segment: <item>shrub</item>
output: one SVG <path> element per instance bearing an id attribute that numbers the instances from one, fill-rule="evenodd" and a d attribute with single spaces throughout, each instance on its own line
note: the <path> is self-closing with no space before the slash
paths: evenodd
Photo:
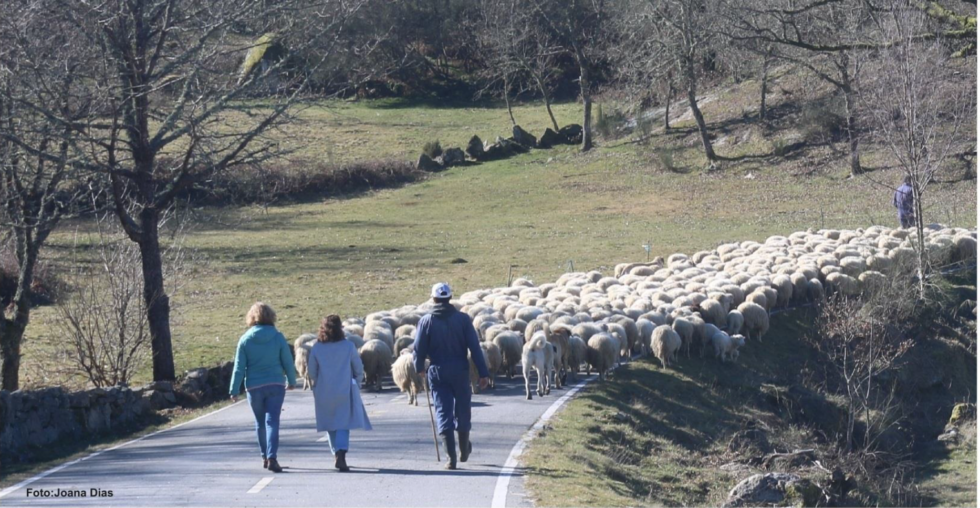
<path id="1" fill-rule="evenodd" d="M 428 142 L 424 145 L 422 150 L 424 154 L 433 159 L 443 154 L 443 150 L 439 141 L 438 140 Z"/>
<path id="2" fill-rule="evenodd" d="M 655 151 L 655 158 L 661 170 L 675 173 L 680 171 L 676 164 L 674 156 L 674 149 L 667 147 Z"/>
<path id="3" fill-rule="evenodd" d="M 261 165 L 250 165 L 240 166 L 203 181 L 197 182 L 193 189 L 186 197 L 194 201 L 216 204 L 256 204 L 267 206 L 280 200 L 300 199 L 330 195 L 341 195 L 364 189 L 386 187 L 416 181 L 424 178 L 425 173 L 416 169 L 411 163 L 389 159 L 354 163 L 332 164 L 300 159 L 296 160 L 282 160 Z"/>
<path id="4" fill-rule="evenodd" d="M 611 114 L 605 114 L 600 103 L 596 109 L 596 119 L 594 124 L 595 132 L 601 137 L 607 139 L 614 139 L 621 134 L 626 123 L 626 115 L 615 108 Z"/>

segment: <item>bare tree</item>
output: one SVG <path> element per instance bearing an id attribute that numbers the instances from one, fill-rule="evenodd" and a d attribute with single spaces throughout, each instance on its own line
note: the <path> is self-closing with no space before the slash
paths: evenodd
<path id="1" fill-rule="evenodd" d="M 713 55 L 712 44 L 715 36 L 718 14 L 702 0 L 640 0 L 630 7 L 636 12 L 624 15 L 619 28 L 622 44 L 619 50 L 619 62 L 628 70 L 629 78 L 647 87 L 653 81 L 666 81 L 664 128 L 669 131 L 669 108 L 678 84 L 686 91 L 687 100 L 696 124 L 705 155 L 710 162 L 717 160 L 704 117 L 698 104 L 698 87 L 703 74 L 703 62 Z"/>
<path id="2" fill-rule="evenodd" d="M 733 2 L 735 8 L 729 11 L 733 22 L 731 37 L 741 41 L 749 41 L 762 47 L 771 48 L 775 57 L 807 68 L 816 76 L 833 86 L 843 98 L 845 130 L 847 135 L 851 173 L 855 175 L 862 173 L 860 160 L 857 94 L 862 59 L 858 53 L 869 48 L 865 37 L 866 27 L 870 21 L 869 4 L 860 0 L 835 0 L 814 2 L 801 5 L 792 0 L 757 1 L 746 0 Z"/>
<path id="3" fill-rule="evenodd" d="M 75 261 L 66 276 L 68 283 L 78 289 L 58 304 L 58 326 L 66 340 L 68 350 L 66 356 L 74 360 L 75 367 L 97 388 L 129 383 L 134 375 L 144 366 L 150 352 L 150 334 L 145 302 L 142 298 L 144 282 L 141 267 L 141 253 L 137 244 L 128 240 L 114 216 L 105 213 L 95 221 L 95 231 L 84 243 L 95 244 L 96 258 L 90 270 L 85 262 Z M 168 294 L 174 295 L 182 283 L 180 276 L 184 266 L 183 229 L 177 224 L 174 234 L 175 238 L 162 253 L 164 278 L 168 285 Z M 162 221 L 175 220 L 172 214 L 166 214 Z M 79 243 L 76 235 L 76 252 Z"/>
<path id="4" fill-rule="evenodd" d="M 958 149 L 975 144 L 975 111 L 976 77 L 974 65 L 956 65 L 942 35 L 925 38 L 923 34 L 936 33 L 937 28 L 914 1 L 897 2 L 894 8 L 877 14 L 871 40 L 878 48 L 869 64 L 870 81 L 862 88 L 860 96 L 874 126 L 873 135 L 886 150 L 910 184 L 914 203 L 916 266 L 919 283 L 919 298 L 926 299 L 926 278 L 929 262 L 924 233 L 925 225 L 923 198 L 930 184 Z"/>
<path id="5" fill-rule="evenodd" d="M 592 107 L 595 90 L 594 74 L 598 73 L 599 63 L 603 60 L 610 33 L 607 29 L 608 6 L 604 0 L 580 0 L 568 1 L 546 0 L 535 0 L 534 6 L 543 26 L 549 30 L 556 46 L 562 48 L 573 57 L 579 69 L 579 88 L 583 103 L 582 151 L 589 151 L 593 146 L 592 119 Z"/>
<path id="6" fill-rule="evenodd" d="M 262 135 L 288 119 L 287 111 L 306 92 L 309 79 L 333 52 L 353 50 L 337 35 L 365 0 L 288 0 L 274 3 L 263 0 L 213 0 L 203 3 L 186 0 L 151 0 L 138 2 L 108 0 L 56 11 L 72 31 L 72 44 L 87 50 L 93 63 L 75 71 L 76 80 L 87 87 L 83 96 L 98 109 L 92 120 L 70 125 L 83 136 L 69 143 L 69 151 L 77 164 L 108 183 L 117 217 L 128 237 L 140 247 L 144 302 L 152 346 L 153 379 L 175 379 L 170 324 L 170 300 L 166 292 L 159 229 L 161 215 L 182 191 L 207 175 L 239 165 L 259 162 L 278 155 L 278 145 Z M 62 118 L 48 103 L 38 102 L 31 106 L 47 117 Z M 39 159 L 58 160 L 57 154 L 46 148 L 31 151 Z M 246 67 L 240 72 L 236 68 L 247 52 Z M 263 101 L 247 100 L 258 95 L 266 97 Z"/>
<path id="7" fill-rule="evenodd" d="M 11 2 L 4 5 L 4 15 L 0 17 L 0 40 L 4 41 L 0 53 L 0 196 L 3 206 L 0 222 L 14 240 L 18 274 L 13 299 L 0 317 L 0 350 L 2 354 L 2 389 L 14 391 L 19 388 L 21 343 L 30 319 L 33 283 L 41 249 L 49 235 L 63 217 L 75 209 L 81 187 L 76 179 L 79 170 L 69 155 L 70 140 L 76 136 L 76 123 L 87 117 L 88 104 L 76 99 L 80 87 L 75 72 L 87 63 L 63 25 L 49 17 L 51 10 L 65 8 L 55 2 Z"/>

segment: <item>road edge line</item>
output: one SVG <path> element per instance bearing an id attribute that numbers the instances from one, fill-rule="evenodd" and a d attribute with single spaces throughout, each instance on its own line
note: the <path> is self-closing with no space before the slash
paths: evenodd
<path id="1" fill-rule="evenodd" d="M 590 377 L 578 383 L 549 407 L 513 447 L 498 476 L 491 503 L 491 508 L 505 508 L 510 482 L 519 463 L 520 457 L 529 443 L 543 430 L 544 426 L 564 404 L 589 383 L 598 378 L 597 374 L 595 377 Z"/>
<path id="2" fill-rule="evenodd" d="M 224 407 L 197 417 L 193 419 L 173 426 L 158 430 L 131 440 L 68 462 L 61 464 L 22 481 L 1 491 L 0 492 L 0 499 L 1 499 L 29 485 L 50 475 L 58 472 L 68 467 L 103 454 L 143 440 L 165 432 L 173 430 L 213 415 L 242 403 L 244 399 Z"/>

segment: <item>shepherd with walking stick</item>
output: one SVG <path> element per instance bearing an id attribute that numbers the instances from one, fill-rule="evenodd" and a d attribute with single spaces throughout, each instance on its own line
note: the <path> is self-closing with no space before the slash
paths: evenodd
<path id="1" fill-rule="evenodd" d="M 426 376 L 434 404 L 437 433 L 441 435 L 448 459 L 446 469 L 457 469 L 456 433 L 459 439 L 459 462 L 466 462 L 473 449 L 470 441 L 471 421 L 471 389 L 469 381 L 469 362 L 467 351 L 471 355 L 479 373 L 479 385 L 482 390 L 489 385 L 489 373 L 476 332 L 468 315 L 460 312 L 450 303 L 452 295 L 451 289 L 447 283 L 438 283 L 433 286 L 431 294 L 434 304 L 433 310 L 418 322 L 414 345 L 414 358 L 416 370 Z M 425 370 L 425 359 L 430 359 L 431 365 Z"/>

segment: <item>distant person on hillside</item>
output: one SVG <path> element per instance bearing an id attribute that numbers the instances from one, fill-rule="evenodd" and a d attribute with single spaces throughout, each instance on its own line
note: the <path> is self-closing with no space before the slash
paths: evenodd
<path id="1" fill-rule="evenodd" d="M 296 384 L 296 373 L 290 348 L 284 336 L 275 328 L 276 314 L 271 307 L 261 302 L 256 302 L 247 313 L 245 320 L 248 329 L 238 343 L 229 394 L 233 400 L 237 400 L 243 380 L 247 393 L 247 398 L 254 415 L 258 442 L 263 461 L 263 467 L 275 473 L 283 471 L 277 460 L 277 452 L 279 440 L 279 423 L 286 390 L 292 390 Z"/>
<path id="2" fill-rule="evenodd" d="M 336 315 L 330 315 L 322 320 L 317 339 L 317 343 L 312 347 L 308 361 L 309 378 L 313 381 L 313 390 L 317 432 L 327 432 L 331 450 L 335 458 L 335 468 L 342 472 L 349 472 L 349 467 L 346 462 L 346 455 L 349 448 L 350 429 L 373 429 L 360 396 L 360 385 L 364 375 L 363 365 L 356 346 L 350 341 L 346 340 L 340 317 Z"/>
<path id="3" fill-rule="evenodd" d="M 482 390 L 489 385 L 489 373 L 476 332 L 469 316 L 458 311 L 450 302 L 452 295 L 451 289 L 447 283 L 437 283 L 432 287 L 431 296 L 435 304 L 434 309 L 419 320 L 414 343 L 414 358 L 416 370 L 426 376 L 433 396 L 439 433 L 442 437 L 448 458 L 447 469 L 457 469 L 456 444 L 454 431 L 458 432 L 460 450 L 459 461 L 466 462 L 473 449 L 469 438 L 471 427 L 471 388 L 469 378 L 469 360 L 466 352 L 471 354 L 479 374 L 479 385 Z M 428 356 L 431 362 L 429 369 L 425 371 L 425 361 Z"/>
<path id="4" fill-rule="evenodd" d="M 899 221 L 902 228 L 907 228 L 912 227 L 915 223 L 915 205 L 913 191 L 911 185 L 911 176 L 906 175 L 901 186 L 895 191 L 893 199 L 893 205 L 897 208 Z"/>

